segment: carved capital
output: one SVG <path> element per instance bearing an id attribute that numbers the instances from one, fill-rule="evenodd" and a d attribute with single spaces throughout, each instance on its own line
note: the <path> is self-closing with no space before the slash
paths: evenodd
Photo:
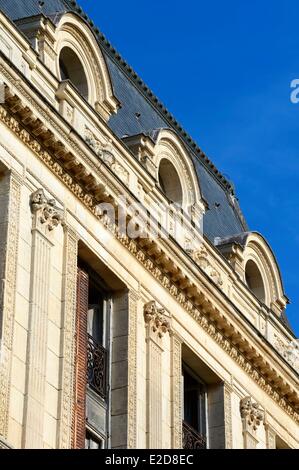
<path id="1" fill-rule="evenodd" d="M 42 225 L 46 226 L 49 231 L 54 230 L 59 224 L 64 225 L 64 221 L 63 214 L 62 210 L 57 207 L 55 199 L 50 199 L 46 198 L 45 194 L 43 189 L 39 189 L 31 195 L 30 200 L 31 210 L 35 217 L 38 222 Z"/>
<path id="2" fill-rule="evenodd" d="M 245 430 L 249 430 L 256 431 L 259 426 L 264 420 L 264 411 L 260 407 L 258 403 L 253 402 L 250 396 L 247 396 L 240 401 L 240 412 L 243 422 Z"/>
<path id="3" fill-rule="evenodd" d="M 156 332 L 160 339 L 163 337 L 166 332 L 171 332 L 171 328 L 169 320 L 165 314 L 165 310 L 162 308 L 158 308 L 155 301 L 151 301 L 144 305 L 144 315 L 145 323 L 150 326 L 150 327 L 155 334 Z"/>

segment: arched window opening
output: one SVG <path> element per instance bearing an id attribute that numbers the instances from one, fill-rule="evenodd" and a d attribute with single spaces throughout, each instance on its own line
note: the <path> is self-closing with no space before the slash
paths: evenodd
<path id="1" fill-rule="evenodd" d="M 261 302 L 265 303 L 265 289 L 262 277 L 260 272 L 257 266 L 254 261 L 250 260 L 249 260 L 246 265 L 245 273 L 246 281 L 247 284 L 249 288 Z"/>
<path id="2" fill-rule="evenodd" d="M 64 47 L 61 51 L 59 59 L 59 64 L 60 70 L 61 80 L 70 80 L 84 98 L 88 101 L 88 84 L 86 75 L 82 64 L 75 52 L 69 47 Z"/>
<path id="3" fill-rule="evenodd" d="M 175 203 L 181 207 L 183 200 L 183 193 L 181 184 L 180 179 L 176 170 L 173 164 L 167 159 L 162 159 L 160 164 L 159 171 L 159 183 L 162 190 L 165 195 L 171 202 Z"/>

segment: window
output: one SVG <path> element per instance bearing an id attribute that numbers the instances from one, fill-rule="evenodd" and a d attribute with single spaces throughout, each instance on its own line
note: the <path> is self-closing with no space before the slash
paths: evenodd
<path id="1" fill-rule="evenodd" d="M 245 272 L 245 276 L 247 285 L 249 288 L 253 293 L 261 302 L 265 303 L 265 290 L 263 280 L 260 272 L 257 266 L 254 261 L 250 260 L 249 260 L 246 265 Z"/>
<path id="2" fill-rule="evenodd" d="M 183 373 L 183 378 L 184 392 L 183 397 L 184 401 L 183 412 L 183 446 L 187 449 L 206 448 L 207 422 L 207 407 L 206 403 L 207 399 L 206 388 L 205 384 L 201 382 L 191 370 L 184 368 Z"/>
<path id="3" fill-rule="evenodd" d="M 166 197 L 172 202 L 182 207 L 183 199 L 183 193 L 181 184 L 180 179 L 176 170 L 173 164 L 169 160 L 165 158 L 161 160 L 159 170 L 159 183 L 162 190 Z"/>
<path id="4" fill-rule="evenodd" d="M 85 449 L 103 449 L 104 447 L 104 441 L 101 439 L 97 437 L 88 430 L 86 432 L 85 445 Z"/>
<path id="5" fill-rule="evenodd" d="M 107 313 L 109 306 L 108 302 L 99 286 L 90 277 L 88 300 L 87 325 L 88 342 L 87 349 L 87 374 L 89 386 L 103 398 L 105 399 L 107 395 L 107 319 Z"/>
<path id="6" fill-rule="evenodd" d="M 87 100 L 89 95 L 87 79 L 85 71 L 83 66 L 81 62 L 76 54 L 71 48 L 67 47 L 63 47 L 60 53 L 59 64 L 61 80 L 70 80 L 77 89 L 82 96 Z"/>

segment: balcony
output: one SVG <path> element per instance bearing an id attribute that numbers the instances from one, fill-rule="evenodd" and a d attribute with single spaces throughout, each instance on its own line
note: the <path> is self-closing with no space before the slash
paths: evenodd
<path id="1" fill-rule="evenodd" d="M 183 422 L 183 448 L 186 449 L 206 449 L 206 437 L 201 434 L 184 421 Z"/>
<path id="2" fill-rule="evenodd" d="M 106 399 L 107 395 L 107 350 L 97 343 L 95 341 L 92 336 L 88 335 L 87 352 L 87 382 L 90 387 L 99 395 L 104 399 Z"/>

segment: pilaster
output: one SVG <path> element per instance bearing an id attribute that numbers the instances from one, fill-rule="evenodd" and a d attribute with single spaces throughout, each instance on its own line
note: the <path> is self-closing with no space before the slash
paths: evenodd
<path id="1" fill-rule="evenodd" d="M 13 339 L 16 285 L 19 237 L 20 211 L 21 189 L 21 182 L 18 176 L 13 173 L 5 174 L 1 183 L 3 189 L 0 193 L 1 213 L 0 233 L 2 241 L 2 250 L 0 247 L 0 274 L 1 278 L 0 293 L 0 311 L 2 311 L 2 316 L 0 326 L 1 335 L 0 338 L 0 435 L 6 439 L 8 430 L 8 414 L 10 394 L 12 349 Z"/>
<path id="2" fill-rule="evenodd" d="M 178 335 L 174 331 L 171 336 L 171 424 L 172 446 L 173 449 L 182 449 L 182 341 Z"/>
<path id="3" fill-rule="evenodd" d="M 33 216 L 32 227 L 32 243 L 31 266 L 29 322 L 27 357 L 27 377 L 24 416 L 24 423 L 23 446 L 27 448 L 43 448 L 45 387 L 47 358 L 48 304 L 50 284 L 51 249 L 53 245 L 52 231 L 62 222 L 62 213 L 56 206 L 55 200 L 45 198 L 44 190 L 40 189 L 31 195 L 30 203 Z"/>
<path id="4" fill-rule="evenodd" d="M 147 349 L 147 394 L 146 398 L 147 408 L 147 447 L 150 449 L 157 449 L 162 448 L 162 366 L 163 340 L 164 333 L 170 332 L 170 324 L 163 309 L 157 307 L 156 302 L 150 301 L 144 307 L 144 315 L 147 331 L 146 337 Z"/>
<path id="5" fill-rule="evenodd" d="M 76 323 L 76 296 L 77 274 L 78 239 L 76 234 L 67 226 L 64 227 L 64 257 L 62 315 L 63 320 L 62 329 L 62 346 L 61 351 L 63 360 L 63 364 L 61 369 L 60 384 L 61 392 L 59 406 L 59 429 L 57 447 L 63 449 L 70 449 L 72 446 L 72 428 L 74 404 L 74 384 L 75 362 L 75 345 Z"/>
<path id="6" fill-rule="evenodd" d="M 264 420 L 264 411 L 260 407 L 258 403 L 254 403 L 249 395 L 248 397 L 243 398 L 240 402 L 240 412 L 242 420 L 243 429 L 244 447 L 246 449 L 255 449 L 258 443 L 257 434 L 257 430 L 260 425 Z"/>
<path id="7" fill-rule="evenodd" d="M 128 351 L 128 436 L 127 440 L 129 449 L 137 448 L 137 318 L 139 294 L 132 290 L 129 293 L 129 307 L 128 324 L 129 328 Z"/>
<path id="8" fill-rule="evenodd" d="M 226 383 L 224 383 L 224 411 L 225 433 L 225 448 L 228 449 L 232 449 L 233 447 L 232 432 L 232 389 L 230 385 Z"/>

